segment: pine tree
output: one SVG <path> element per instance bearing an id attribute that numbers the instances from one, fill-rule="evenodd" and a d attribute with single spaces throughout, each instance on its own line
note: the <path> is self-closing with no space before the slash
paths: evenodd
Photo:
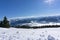
<path id="1" fill-rule="evenodd" d="M 3 24 L 1 20 L 0 23 L 0 27 L 3 27 Z"/>
<path id="2" fill-rule="evenodd" d="M 10 27 L 9 22 L 7 19 L 6 15 L 3 20 L 3 25 L 5 28 L 9 28 Z"/>

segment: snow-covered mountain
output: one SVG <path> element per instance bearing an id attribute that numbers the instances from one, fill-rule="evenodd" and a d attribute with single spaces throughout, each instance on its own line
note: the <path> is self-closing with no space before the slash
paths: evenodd
<path id="1" fill-rule="evenodd" d="M 25 18 L 27 17 L 24 18 L 20 18 L 10 19 L 10 23 L 12 26 L 21 25 L 29 25 L 32 26 L 30 25 L 34 26 L 45 25 L 49 24 L 50 25 L 54 24 L 55 26 L 56 22 L 59 26 L 60 22 L 60 16 L 50 16 L 48 17 L 29 17 Z"/>

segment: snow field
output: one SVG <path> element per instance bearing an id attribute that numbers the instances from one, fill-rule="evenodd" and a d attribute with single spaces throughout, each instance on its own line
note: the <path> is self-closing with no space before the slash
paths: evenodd
<path id="1" fill-rule="evenodd" d="M 41 28 L 37 29 L 27 29 L 15 28 L 0 28 L 0 40 L 60 40 L 60 28 L 47 28 L 39 29 Z"/>

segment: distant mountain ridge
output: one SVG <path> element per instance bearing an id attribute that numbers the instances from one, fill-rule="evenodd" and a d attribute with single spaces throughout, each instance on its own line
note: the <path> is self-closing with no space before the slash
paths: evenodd
<path id="1" fill-rule="evenodd" d="M 21 18 L 11 19 L 10 22 L 11 27 L 12 26 L 21 25 L 27 23 L 31 23 L 31 21 L 39 23 L 43 23 L 43 24 L 52 22 L 55 23 L 60 23 L 60 16 L 50 16 L 46 17 L 37 17 L 25 18 L 19 19 Z"/>

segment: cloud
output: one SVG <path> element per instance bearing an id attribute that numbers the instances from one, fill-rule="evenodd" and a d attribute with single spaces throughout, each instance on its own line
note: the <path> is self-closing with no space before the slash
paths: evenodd
<path id="1" fill-rule="evenodd" d="M 44 4 L 45 3 L 49 5 L 53 4 L 55 0 L 44 0 Z"/>
<path id="2" fill-rule="evenodd" d="M 31 18 L 35 18 L 40 16 L 25 16 L 23 17 L 17 17 L 9 18 L 9 20 L 14 19 L 20 19 Z"/>

